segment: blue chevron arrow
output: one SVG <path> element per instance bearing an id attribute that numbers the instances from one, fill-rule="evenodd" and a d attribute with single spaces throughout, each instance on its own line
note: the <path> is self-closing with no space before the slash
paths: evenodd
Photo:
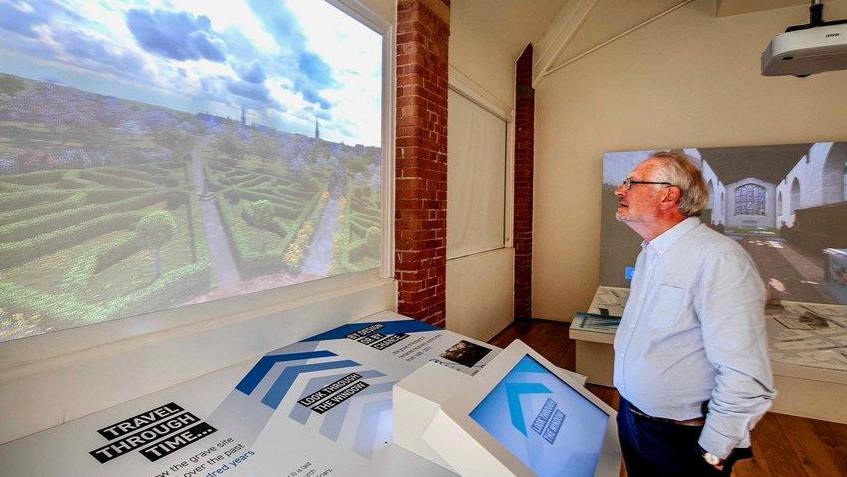
<path id="1" fill-rule="evenodd" d="M 520 394 L 528 394 L 551 393 L 552 391 L 544 385 L 539 383 L 506 383 L 505 386 L 509 411 L 512 423 L 515 428 L 524 435 L 527 436 L 526 428 L 520 401 Z"/>
<path id="2" fill-rule="evenodd" d="M 359 366 L 360 364 L 354 361 L 348 360 L 337 361 L 286 367 L 263 398 L 261 402 L 275 410 L 300 374 L 319 371 Z"/>
<path id="3" fill-rule="evenodd" d="M 338 356 L 330 351 L 319 351 L 281 354 L 277 355 L 267 355 L 261 358 L 248 373 L 239 383 L 235 388 L 247 395 L 251 394 L 276 363 L 281 362 L 327 357 Z"/>

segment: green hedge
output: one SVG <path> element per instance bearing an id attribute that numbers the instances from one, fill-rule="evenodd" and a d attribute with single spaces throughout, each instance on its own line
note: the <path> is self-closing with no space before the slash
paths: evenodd
<path id="1" fill-rule="evenodd" d="M 154 175 L 144 171 L 135 170 L 131 168 L 112 167 L 110 168 L 100 168 L 97 172 L 119 178 L 126 177 L 143 181 L 148 184 L 148 187 L 158 186 L 175 187 L 180 185 L 179 180 L 172 177 L 169 173 L 162 171 L 165 174 Z M 132 168 L 137 166 L 128 166 Z"/>
<path id="2" fill-rule="evenodd" d="M 63 276 L 62 289 L 69 293 L 75 293 L 87 286 L 94 274 L 98 273 L 140 250 L 142 246 L 138 243 L 136 233 L 130 233 L 125 237 L 118 241 L 101 245 L 77 258 Z"/>
<path id="3" fill-rule="evenodd" d="M 25 240 L 29 238 L 71 227 L 111 213 L 135 211 L 155 204 L 165 199 L 166 192 L 162 191 L 149 194 L 139 197 L 135 197 L 107 205 L 89 205 L 62 211 L 27 220 L 0 226 L 0 241 L 9 242 L 15 242 Z"/>
<path id="4" fill-rule="evenodd" d="M 379 222 L 372 217 L 365 217 L 355 211 L 352 202 L 350 206 L 346 207 L 342 212 L 340 232 L 336 237 L 333 244 L 333 262 L 331 268 L 332 274 L 337 274 L 365 270 L 379 265 L 379 259 L 380 233 L 378 228 Z M 373 222 L 373 224 L 365 228 L 360 225 L 364 222 Z"/>
<path id="5" fill-rule="evenodd" d="M 104 204 L 116 202 L 136 197 L 140 194 L 144 194 L 152 192 L 150 188 L 146 188 L 142 189 L 97 189 L 86 191 L 86 203 L 91 204 Z"/>
<path id="6" fill-rule="evenodd" d="M 132 166 L 140 170 L 146 172 L 152 175 L 161 177 L 171 176 L 172 172 L 155 165 L 147 164 L 142 165 Z"/>
<path id="7" fill-rule="evenodd" d="M 49 171 L 38 171 L 21 174 L 7 175 L 3 176 L 3 181 L 20 185 L 43 185 L 55 183 L 63 177 L 65 171 L 59 170 L 51 170 Z"/>
<path id="8" fill-rule="evenodd" d="M 282 263 L 279 256 L 293 236 L 289 233 L 281 242 L 269 246 L 263 253 L 253 250 L 248 232 L 239 225 L 234 215 L 240 213 L 240 207 L 231 206 L 221 197 L 216 198 L 218 207 L 221 213 L 222 223 L 226 231 L 235 260 L 242 278 L 250 278 L 271 273 L 277 273 L 282 271 Z"/>
<path id="9" fill-rule="evenodd" d="M 209 290 L 212 276 L 210 263 L 206 261 L 183 266 L 167 272 L 148 286 L 112 301 L 105 307 L 106 316 L 113 318 L 122 318 L 151 312 L 175 306 Z"/>
<path id="10" fill-rule="evenodd" d="M 92 187 L 92 185 L 90 182 L 78 179 L 70 176 L 66 176 L 57 182 L 56 187 L 60 189 L 69 190 L 73 190 L 86 189 Z"/>
<path id="11" fill-rule="evenodd" d="M 79 325 L 79 322 L 87 323 L 91 322 L 89 317 L 94 317 L 99 310 L 98 308 L 84 303 L 71 294 L 64 293 L 58 294 L 46 293 L 21 285 L 5 281 L 0 283 L 0 303 L 15 312 L 39 314 L 45 322 L 57 323 L 56 327 L 63 328 L 73 325 Z"/>
<path id="12" fill-rule="evenodd" d="M 78 177 L 91 181 L 106 187 L 146 188 L 151 187 L 151 183 L 128 178 L 120 177 L 105 173 L 92 170 L 82 170 L 78 171 Z"/>
<path id="13" fill-rule="evenodd" d="M 0 216 L 0 223 L 9 224 L 16 222 L 33 219 L 49 214 L 75 208 L 81 205 L 85 197 L 85 192 L 75 192 L 66 199 L 59 201 L 46 203 L 39 205 L 11 211 Z"/>
<path id="14" fill-rule="evenodd" d="M 72 196 L 75 192 L 61 191 L 34 190 L 30 191 L 14 192 L 3 195 L 0 201 L 0 211 L 5 212 L 17 210 L 35 206 L 46 203 L 58 202 L 66 199 Z"/>
<path id="15" fill-rule="evenodd" d="M 0 244 L 0 269 L 12 268 L 30 261 L 41 256 L 60 251 L 80 244 L 86 241 L 115 231 L 131 229 L 141 218 L 143 214 L 130 212 L 119 214 L 108 214 L 102 217 L 71 227 L 40 235 L 16 242 Z"/>

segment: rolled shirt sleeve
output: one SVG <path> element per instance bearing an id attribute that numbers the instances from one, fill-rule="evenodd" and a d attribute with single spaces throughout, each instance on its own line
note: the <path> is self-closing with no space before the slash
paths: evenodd
<path id="1" fill-rule="evenodd" d="M 748 447 L 750 443 L 750 431 L 769 408 L 775 395 L 763 313 L 765 297 L 764 286 L 749 256 L 741 250 L 721 252 L 714 257 L 714 262 L 704 269 L 694 306 L 700 319 L 705 356 L 715 369 L 715 383 L 704 428 L 699 439 L 700 447 L 721 458 L 726 458 L 735 447 Z"/>

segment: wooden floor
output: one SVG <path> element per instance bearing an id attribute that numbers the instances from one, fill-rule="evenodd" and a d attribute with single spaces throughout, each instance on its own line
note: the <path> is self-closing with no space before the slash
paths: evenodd
<path id="1" fill-rule="evenodd" d="M 752 432 L 752 443 L 755 459 L 739 462 L 733 470 L 733 477 L 828 477 L 847 476 L 847 425 L 768 412 Z M 568 338 L 568 323 L 536 320 L 526 324 L 514 323 L 488 342 L 504 348 L 515 339 L 522 340 L 558 366 L 571 370 L 575 369 L 575 342 Z M 619 398 L 616 389 L 588 384 L 589 389 L 611 406 L 617 409 Z M 832 403 L 833 406 L 847 403 Z"/>

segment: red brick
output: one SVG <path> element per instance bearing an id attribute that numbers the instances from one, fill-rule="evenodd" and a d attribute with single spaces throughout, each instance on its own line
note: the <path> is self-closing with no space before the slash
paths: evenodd
<path id="1" fill-rule="evenodd" d="M 444 324 L 445 298 L 446 185 L 447 60 L 449 25 L 428 9 L 427 4 L 416 0 L 402 0 L 398 3 L 397 66 L 397 92 L 396 189 L 395 212 L 396 276 L 399 282 L 398 309 L 401 313 L 430 322 Z"/>
<path id="2" fill-rule="evenodd" d="M 516 63 L 515 140 L 514 193 L 514 214 L 513 237 L 515 253 L 514 315 L 516 319 L 531 317 L 532 244 L 533 177 L 534 125 L 534 91 L 532 87 L 532 45 L 528 45 Z"/>

